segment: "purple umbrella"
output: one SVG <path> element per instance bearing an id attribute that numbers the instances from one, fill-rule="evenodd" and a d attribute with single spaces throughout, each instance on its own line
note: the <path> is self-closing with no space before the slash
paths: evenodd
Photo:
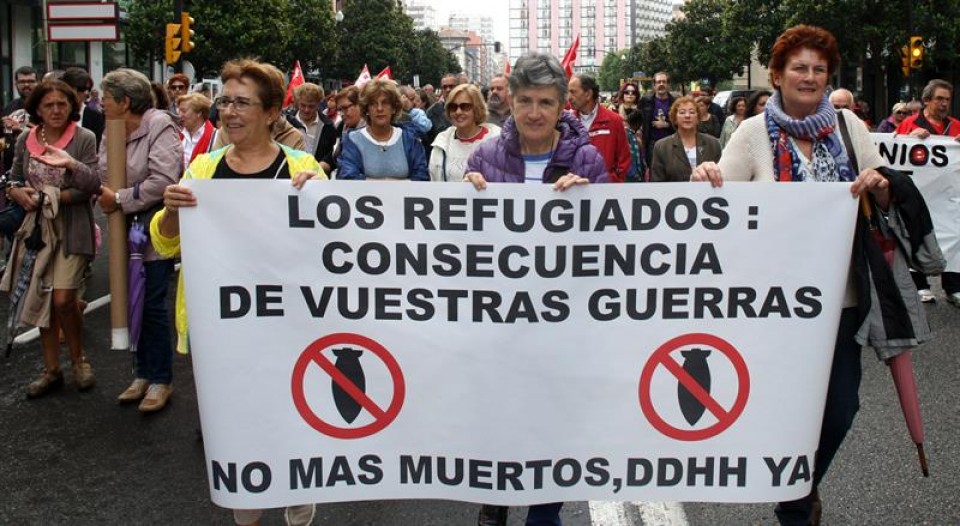
<path id="1" fill-rule="evenodd" d="M 10 293 L 10 308 L 7 326 L 7 343 L 5 356 L 10 356 L 19 321 L 24 307 L 23 298 L 31 283 L 33 271 L 38 251 L 45 247 L 45 243 L 42 239 L 40 220 L 42 213 L 43 202 L 45 194 L 40 191 L 33 229 L 24 241 L 24 253 L 21 259 L 21 265 L 17 276 L 17 280 Z"/>
<path id="2" fill-rule="evenodd" d="M 139 219 L 135 219 L 129 229 L 128 244 L 129 255 L 128 268 L 128 314 L 130 345 L 130 350 L 135 353 L 142 327 L 142 322 L 145 292 L 145 271 L 143 263 L 143 254 L 148 238 L 144 225 Z"/>

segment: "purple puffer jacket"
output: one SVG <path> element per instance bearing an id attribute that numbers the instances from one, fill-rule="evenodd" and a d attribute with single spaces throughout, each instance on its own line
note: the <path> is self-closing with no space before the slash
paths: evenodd
<path id="1" fill-rule="evenodd" d="M 607 183 L 607 174 L 604 162 L 599 152 L 590 144 L 588 132 L 576 117 L 564 111 L 558 123 L 560 138 L 554 153 L 543 174 L 543 182 L 552 183 L 562 176 L 571 173 L 587 178 L 592 183 Z M 520 147 L 519 136 L 514 120 L 511 116 L 504 124 L 501 135 L 495 139 L 484 142 L 475 150 L 468 160 L 467 172 L 475 171 L 481 173 L 488 182 L 524 183 L 525 177 L 525 169 Z"/>

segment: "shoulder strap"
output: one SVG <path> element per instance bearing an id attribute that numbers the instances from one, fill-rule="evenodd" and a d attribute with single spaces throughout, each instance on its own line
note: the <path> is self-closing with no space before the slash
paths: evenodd
<path id="1" fill-rule="evenodd" d="M 840 133 L 842 137 L 844 145 L 847 151 L 848 156 L 855 178 L 859 173 L 859 166 L 855 151 L 851 141 L 848 127 L 846 123 L 845 117 L 842 111 L 837 112 L 840 128 Z"/>

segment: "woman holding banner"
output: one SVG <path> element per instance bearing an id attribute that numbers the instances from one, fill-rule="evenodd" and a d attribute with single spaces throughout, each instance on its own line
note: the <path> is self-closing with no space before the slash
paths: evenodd
<path id="1" fill-rule="evenodd" d="M 532 52 L 518 59 L 509 78 L 512 118 L 505 122 L 501 135 L 480 145 L 468 159 L 467 170 L 464 180 L 479 190 L 485 189 L 488 183 L 550 183 L 556 190 L 563 191 L 574 186 L 608 181 L 605 163 L 597 150 L 590 144 L 588 132 L 577 118 L 563 110 L 567 92 L 567 79 L 559 61 L 551 55 Z M 531 506 L 528 513 L 526 524 L 532 526 L 560 525 L 559 514 L 563 503 L 550 503 Z M 484 526 L 501 526 L 506 524 L 507 507 L 484 505 L 480 510 L 479 525 Z"/>
<path id="2" fill-rule="evenodd" d="M 280 113 L 285 95 L 283 74 L 270 64 L 244 59 L 228 62 L 222 69 L 223 92 L 215 101 L 224 127 L 229 130 L 231 141 L 230 145 L 196 157 L 184 174 L 183 179 L 290 179 L 298 189 L 309 179 L 327 179 L 319 164 L 310 154 L 284 146 L 272 139 L 272 130 L 276 121 L 283 118 Z M 166 258 L 180 255 L 180 237 L 179 208 L 197 206 L 197 201 L 191 190 L 183 186 L 174 184 L 166 187 L 163 196 L 163 207 L 154 217 L 149 225 L 153 248 Z M 187 348 L 187 321 L 183 281 L 181 273 L 176 300 L 176 321 L 179 339 L 178 348 L 185 353 Z M 284 513 L 288 525 L 305 525 L 311 523 L 314 515 L 314 504 L 289 506 Z M 258 524 L 263 510 L 234 510 L 235 524 L 246 525 Z"/>
<path id="3" fill-rule="evenodd" d="M 801 25 L 787 30 L 775 41 L 769 66 L 774 92 L 766 104 L 764 112 L 745 120 L 731 137 L 719 163 L 703 163 L 694 170 L 692 180 L 709 182 L 718 188 L 726 181 L 797 182 L 850 182 L 853 197 L 865 194 L 874 208 L 886 211 L 894 202 L 919 195 L 907 178 L 887 168 L 867 130 L 849 110 L 836 111 L 829 102 L 826 91 L 828 80 L 840 64 L 840 55 L 835 37 L 824 29 Z M 871 287 L 870 277 L 877 269 L 869 233 L 861 216 L 836 340 L 815 467 L 812 494 L 799 500 L 779 503 L 775 511 L 781 524 L 798 525 L 819 524 L 821 507 L 817 488 L 848 431 L 859 408 L 858 391 L 862 374 L 858 332 L 867 333 L 875 329 L 868 316 L 877 316 L 880 306 L 871 311 L 871 295 L 896 295 L 903 298 L 905 307 L 894 312 L 883 311 L 916 332 L 913 342 L 922 341 L 928 333 L 917 297 L 902 296 L 899 291 Z"/>

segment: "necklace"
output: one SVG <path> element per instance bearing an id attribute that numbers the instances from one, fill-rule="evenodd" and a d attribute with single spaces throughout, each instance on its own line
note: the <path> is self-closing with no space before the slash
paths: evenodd
<path id="1" fill-rule="evenodd" d="M 46 137 L 45 131 L 45 127 L 41 124 L 38 131 L 39 138 L 42 144 L 47 145 L 48 143 Z"/>
<path id="2" fill-rule="evenodd" d="M 390 144 L 391 139 L 393 138 L 393 129 L 391 128 L 390 132 L 386 140 L 381 140 L 377 138 L 374 134 L 373 130 L 368 128 L 368 133 L 370 137 L 374 144 L 380 148 L 381 152 L 386 152 Z"/>

